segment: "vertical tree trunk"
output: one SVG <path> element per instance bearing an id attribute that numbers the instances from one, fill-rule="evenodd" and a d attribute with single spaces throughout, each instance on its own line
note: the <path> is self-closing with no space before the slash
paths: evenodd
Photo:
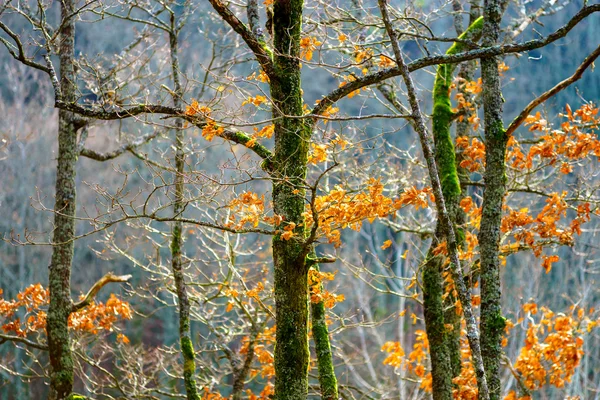
<path id="1" fill-rule="evenodd" d="M 379 5 L 386 30 L 390 39 L 397 65 L 406 87 L 414 122 L 413 126 L 418 133 L 423 153 L 427 163 L 428 172 L 436 202 L 436 206 L 438 213 L 438 219 L 442 225 L 445 234 L 450 262 L 454 264 L 451 268 L 455 285 L 462 304 L 467 327 L 467 336 L 471 350 L 474 368 L 476 373 L 480 399 L 487 400 L 489 397 L 484 366 L 481 354 L 480 339 L 471 305 L 471 294 L 469 288 L 465 287 L 461 263 L 458 252 L 458 247 L 453 224 L 446 208 L 444 195 L 433 148 L 433 142 L 426 127 L 417 97 L 416 90 L 407 65 L 404 60 L 397 38 L 397 32 L 393 29 L 388 12 L 387 0 L 378 0 Z"/>
<path id="2" fill-rule="evenodd" d="M 279 234 L 273 238 L 274 284 L 276 310 L 275 385 L 275 399 L 306 399 L 308 389 L 309 348 L 308 343 L 308 297 L 306 252 L 302 242 L 304 236 L 303 217 L 305 192 L 304 188 L 307 166 L 308 145 L 311 131 L 303 119 L 286 116 L 303 116 L 299 54 L 303 1 L 299 0 L 276 0 L 273 9 L 274 63 L 274 76 L 271 82 L 271 93 L 275 123 L 275 139 L 273 199 L 275 213 L 284 217 L 284 224 L 295 224 L 294 235 L 290 240 L 282 240 Z"/>
<path id="3" fill-rule="evenodd" d="M 73 372 L 73 362 L 68 327 L 68 320 L 72 305 L 70 293 L 70 279 L 74 248 L 73 240 L 75 233 L 76 187 L 75 182 L 77 155 L 77 134 L 73 114 L 60 109 L 59 114 L 58 141 L 58 159 L 56 175 L 56 183 L 54 229 L 52 241 L 54 243 L 49 271 L 49 283 L 50 303 L 47 316 L 47 331 L 50 363 L 51 365 L 49 398 L 53 400 L 65 399 L 72 391 L 74 379 Z M 60 49 L 60 82 L 64 101 L 70 102 L 75 101 L 76 93 L 75 73 L 73 64 L 75 27 L 73 14 L 74 10 L 74 0 L 62 0 L 61 5 L 62 24 L 60 31 L 61 40 Z"/>
<path id="4" fill-rule="evenodd" d="M 442 272 L 443 268 L 441 257 L 433 256 L 432 251 L 438 244 L 446 239 L 447 233 L 444 225 L 438 220 L 435 237 L 431 246 L 423 272 L 424 318 L 431 351 L 433 398 L 451 400 L 452 396 L 452 378 L 460 374 L 461 363 L 459 347 L 460 325 L 460 316 L 456 314 L 454 306 L 456 298 L 451 292 L 443 301 L 444 287 Z M 449 93 L 456 64 L 443 64 L 438 67 L 433 90 L 433 134 L 435 145 L 435 158 L 439 171 L 441 186 L 449 217 L 454 227 L 458 248 L 464 245 L 464 231 L 457 227 L 460 200 L 462 195 L 458 175 L 454 146 L 450 132 L 453 114 Z M 460 35 L 460 39 L 476 40 L 480 37 L 483 24 L 481 18 L 472 23 L 466 31 Z M 465 46 L 456 42 L 445 54 L 453 54 L 463 51 Z M 451 326 L 452 330 L 446 329 L 447 325 Z"/>
<path id="5" fill-rule="evenodd" d="M 497 57 L 481 59 L 486 153 L 486 167 L 484 175 L 485 187 L 483 197 L 482 214 L 479 235 L 481 274 L 481 320 L 482 353 L 491 399 L 495 400 L 500 399 L 501 393 L 500 373 L 499 369 L 501 354 L 501 336 L 505 323 L 501 310 L 501 290 L 499 269 L 500 265 L 499 256 L 500 231 L 503 201 L 506 190 L 505 156 L 508 138 L 502 123 L 503 100 L 501 92 Z M 502 11 L 499 0 L 484 0 L 484 11 L 483 46 L 495 46 L 499 37 Z"/>
<path id="6" fill-rule="evenodd" d="M 311 312 L 312 334 L 315 345 L 321 394 L 322 400 L 336 400 L 339 398 L 337 380 L 334 368 L 328 328 L 326 321 L 326 309 L 323 301 L 316 303 L 311 303 Z M 319 267 L 317 263 L 312 266 L 318 271 Z M 320 284 L 321 288 L 322 291 L 322 284 Z"/>
<path id="7" fill-rule="evenodd" d="M 196 370 L 194 346 L 191 338 L 190 317 L 190 306 L 183 268 L 183 254 L 182 250 L 183 240 L 183 222 L 174 222 L 172 230 L 171 250 L 172 262 L 172 268 L 179 309 L 179 330 L 180 346 L 183 358 L 183 374 L 185 388 L 188 400 L 199 400 L 200 396 L 198 392 L 195 377 Z M 175 167 L 176 171 L 174 180 L 175 190 L 174 214 L 177 218 L 184 211 L 184 183 L 185 161 L 183 120 L 177 119 L 175 134 Z M 170 43 L 171 65 L 175 91 L 173 98 L 175 108 L 181 108 L 183 91 L 179 75 L 178 43 L 174 17 L 172 14 L 171 22 Z"/>

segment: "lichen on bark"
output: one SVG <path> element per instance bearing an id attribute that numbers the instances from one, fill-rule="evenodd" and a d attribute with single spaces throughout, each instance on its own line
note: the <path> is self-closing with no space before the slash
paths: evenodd
<path id="1" fill-rule="evenodd" d="M 171 245 L 172 269 L 178 303 L 179 317 L 179 330 L 180 346 L 183 359 L 183 372 L 184 384 L 188 400 L 200 400 L 200 395 L 197 388 L 195 376 L 196 372 L 195 355 L 191 334 L 190 317 L 190 305 L 183 267 L 183 225 L 181 220 L 173 223 Z M 175 195 L 173 211 L 175 217 L 179 216 L 184 211 L 185 203 L 184 192 L 185 150 L 183 122 L 180 118 L 175 121 L 175 176 L 174 181 Z M 178 41 L 174 16 L 171 20 L 170 47 L 172 77 L 175 89 L 173 98 L 175 108 L 181 108 L 183 91 L 180 81 L 179 74 Z"/>
<path id="2" fill-rule="evenodd" d="M 503 104 L 498 67 L 498 57 L 488 57 L 481 60 L 481 65 L 483 88 L 482 94 L 483 100 L 486 155 L 486 165 L 484 175 L 485 184 L 482 207 L 482 214 L 478 238 L 480 251 L 481 311 L 480 322 L 482 355 L 491 399 L 496 400 L 501 399 L 500 362 L 502 353 L 501 338 L 504 325 L 501 308 L 501 293 L 499 248 L 501 232 L 500 231 L 503 201 L 506 193 L 506 175 L 505 158 L 508 140 L 502 121 Z M 484 0 L 484 11 L 483 46 L 493 46 L 498 42 L 502 12 L 500 0 Z"/>
<path id="3" fill-rule="evenodd" d="M 312 334 L 316 352 L 321 398 L 325 400 L 336 400 L 339 398 L 338 391 L 338 385 L 334 367 L 328 328 L 326 321 L 326 310 L 323 300 L 315 303 L 311 301 L 311 312 Z M 312 268 L 318 271 L 320 270 L 318 264 L 311 264 Z M 322 292 L 322 285 L 320 282 L 318 290 Z"/>
<path id="4" fill-rule="evenodd" d="M 303 115 L 299 53 L 303 3 L 301 0 L 275 1 L 273 8 L 273 28 L 274 52 L 273 65 L 274 75 L 270 83 L 273 108 L 275 144 L 273 164 L 273 198 L 274 212 L 284 217 L 284 222 L 296 224 L 293 239 L 283 240 L 279 234 L 273 238 L 274 290 L 276 308 L 276 343 L 274 359 L 275 376 L 275 398 L 279 400 L 306 398 L 308 391 L 309 350 L 308 343 L 308 269 L 306 261 L 306 247 L 300 238 L 304 238 L 303 217 L 305 198 L 304 184 L 307 168 L 308 148 L 311 132 L 310 126 L 302 119 L 295 118 Z"/>
<path id="5" fill-rule="evenodd" d="M 67 398 L 72 391 L 74 379 L 73 362 L 68 325 L 68 320 L 72 306 L 70 291 L 70 279 L 74 249 L 76 198 L 76 187 L 75 178 L 78 155 L 77 148 L 77 130 L 73 114 L 60 109 L 59 114 L 58 143 L 58 159 L 56 173 L 56 184 L 54 226 L 52 255 L 49 270 L 49 292 L 50 302 L 47 315 L 47 333 L 50 363 L 50 387 L 49 400 L 61 400 Z M 74 68 L 74 54 L 75 18 L 72 14 L 75 9 L 74 0 L 63 0 L 61 4 L 61 21 L 60 68 L 62 97 L 66 101 L 74 101 L 76 94 L 76 78 Z"/>

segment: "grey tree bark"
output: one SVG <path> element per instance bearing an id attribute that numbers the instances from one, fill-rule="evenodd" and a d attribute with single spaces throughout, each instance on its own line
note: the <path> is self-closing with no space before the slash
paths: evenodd
<path id="1" fill-rule="evenodd" d="M 506 193 L 506 175 L 505 160 L 508 138 L 502 122 L 503 104 L 497 55 L 480 59 L 483 87 L 482 95 L 483 99 L 486 154 L 486 165 L 484 175 L 485 186 L 483 195 L 482 214 L 478 238 L 480 250 L 481 310 L 480 325 L 482 341 L 482 353 L 490 395 L 490 399 L 497 400 L 501 397 L 500 362 L 502 352 L 501 337 L 505 324 L 501 309 L 501 292 L 499 251 L 501 231 L 502 204 Z M 485 47 L 496 45 L 499 37 L 502 12 L 500 0 L 484 0 L 484 23 L 482 41 Z"/>
<path id="2" fill-rule="evenodd" d="M 50 303 L 47 316 L 47 330 L 49 353 L 51 367 L 49 400 L 58 400 L 67 398 L 72 391 L 74 379 L 73 372 L 73 359 L 68 328 L 68 319 L 71 312 L 72 302 L 70 294 L 70 281 L 74 247 L 76 199 L 76 187 L 75 178 L 78 155 L 77 146 L 77 129 L 74 116 L 70 111 L 59 110 L 58 144 L 58 160 L 56 174 L 56 188 L 54 214 L 53 250 L 49 271 L 49 281 Z M 69 102 L 76 101 L 76 81 L 73 61 L 74 57 L 75 22 L 74 14 L 75 8 L 75 0 L 62 0 L 61 5 L 60 84 L 63 100 Z"/>

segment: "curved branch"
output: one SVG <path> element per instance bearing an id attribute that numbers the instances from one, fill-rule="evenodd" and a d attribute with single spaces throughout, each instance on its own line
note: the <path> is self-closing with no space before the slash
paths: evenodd
<path id="1" fill-rule="evenodd" d="M 245 133 L 244 132 L 230 129 L 224 129 L 223 133 L 217 136 L 232 142 L 245 146 L 251 150 L 260 157 L 265 160 L 271 160 L 273 155 L 271 151 L 266 147 L 258 143 L 254 143 L 251 148 L 247 145 L 253 138 Z M 201 129 L 205 124 L 204 122 L 200 124 L 195 124 Z"/>
<path id="2" fill-rule="evenodd" d="M 15 46 L 10 43 L 4 38 L 0 37 L 0 41 L 4 44 L 11 56 L 22 63 L 28 66 L 42 71 L 46 73 L 50 74 L 48 67 L 38 63 L 31 60 L 26 57 L 24 49 L 20 39 L 18 35 L 11 30 L 7 25 L 0 21 L 0 28 L 5 32 L 15 41 L 16 45 L 17 53 L 14 48 Z"/>
<path id="3" fill-rule="evenodd" d="M 129 275 L 124 275 L 120 276 L 114 275 L 111 271 L 101 278 L 93 285 L 85 296 L 82 300 L 72 305 L 71 312 L 77 311 L 89 305 L 94 299 L 97 294 L 103 287 L 109 283 L 118 282 L 127 282 L 133 276 Z"/>
<path id="4" fill-rule="evenodd" d="M 175 107 L 153 104 L 137 104 L 127 107 L 123 107 L 115 110 L 93 109 L 84 107 L 76 103 L 63 101 L 61 98 L 57 98 L 55 102 L 55 107 L 64 110 L 73 112 L 85 117 L 102 120 L 118 120 L 132 117 L 143 114 L 164 114 L 172 116 L 179 116 L 184 114 L 184 110 Z"/>
<path id="5" fill-rule="evenodd" d="M 48 346 L 47 345 L 34 342 L 26 338 L 17 336 L 1 334 L 0 332 L 0 345 L 8 341 L 22 343 L 30 347 L 36 348 L 38 349 L 47 351 L 48 350 Z"/>
<path id="6" fill-rule="evenodd" d="M 100 162 L 110 160 L 116 158 L 125 152 L 133 150 L 157 137 L 160 131 L 157 128 L 153 133 L 144 135 L 141 137 L 131 142 L 127 143 L 116 149 L 110 152 L 104 153 L 100 153 L 90 149 L 84 148 L 80 149 L 80 156 L 86 157 Z"/>
<path id="7" fill-rule="evenodd" d="M 598 46 L 582 63 L 577 69 L 575 73 L 538 97 L 530 102 L 508 127 L 506 133 L 509 136 L 522 124 L 533 109 L 561 91 L 565 89 L 581 78 L 584 72 L 600 55 L 600 46 Z"/>
<path id="8" fill-rule="evenodd" d="M 103 120 L 117 120 L 132 117 L 143 114 L 165 114 L 169 116 L 175 116 L 186 120 L 201 129 L 206 125 L 206 120 L 199 121 L 197 117 L 186 115 L 183 110 L 175 107 L 151 104 L 139 104 L 118 110 L 88 109 L 76 103 L 69 103 L 59 100 L 54 104 L 57 108 L 73 112 L 86 117 Z M 251 148 L 247 145 L 253 138 L 244 132 L 226 128 L 219 137 L 234 143 L 246 146 L 261 158 L 267 162 L 262 166 L 267 171 L 271 170 L 271 164 L 272 152 L 266 147 L 258 143 L 254 143 Z M 129 151 L 151 140 L 158 135 L 158 132 L 152 134 L 146 135 L 131 143 L 126 144 L 111 152 L 107 153 L 99 153 L 85 148 L 81 150 L 81 155 L 99 161 L 104 161 L 115 158 L 127 151 Z"/>

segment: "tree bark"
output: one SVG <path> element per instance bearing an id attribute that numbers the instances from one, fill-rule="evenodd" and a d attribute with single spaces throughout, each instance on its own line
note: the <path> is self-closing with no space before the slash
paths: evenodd
<path id="1" fill-rule="evenodd" d="M 74 379 L 73 372 L 73 361 L 68 326 L 68 320 L 71 310 L 70 281 L 74 247 L 76 200 L 76 163 L 78 158 L 77 145 L 77 131 L 73 114 L 60 109 L 59 114 L 58 143 L 58 160 L 56 174 L 56 183 L 55 208 L 52 257 L 49 269 L 49 284 L 50 302 L 47 317 L 47 331 L 50 363 L 51 367 L 49 400 L 59 400 L 67 398 L 72 391 Z M 62 0 L 61 7 L 60 82 L 64 101 L 73 102 L 76 96 L 76 82 L 73 62 L 74 58 L 74 48 L 75 26 L 73 14 L 75 7 L 74 0 Z"/>
<path id="2" fill-rule="evenodd" d="M 338 386 L 334 368 L 328 328 L 326 321 L 326 309 L 323 301 L 316 303 L 311 302 L 311 312 L 312 334 L 315 345 L 321 395 L 322 400 L 336 400 L 339 398 L 338 391 Z M 311 266 L 319 272 L 318 263 Z M 320 290 L 322 292 L 322 284 L 319 284 Z"/>
<path id="3" fill-rule="evenodd" d="M 506 323 L 501 311 L 501 286 L 499 270 L 500 264 L 499 255 L 501 218 L 503 201 L 506 191 L 506 182 L 505 159 L 508 137 L 502 123 L 503 102 L 498 67 L 498 57 L 494 56 L 481 59 L 483 90 L 484 121 L 486 153 L 486 166 L 484 176 L 485 187 L 483 197 L 482 214 L 478 238 L 480 247 L 481 281 L 481 313 L 480 322 L 482 341 L 482 353 L 491 400 L 500 400 L 501 392 L 500 372 L 501 346 L 501 335 Z M 499 39 L 502 10 L 500 0 L 484 0 L 484 9 L 483 46 L 494 46 Z"/>
<path id="4" fill-rule="evenodd" d="M 283 240 L 279 234 L 273 238 L 274 288 L 276 308 L 276 343 L 274 359 L 275 376 L 275 399 L 305 399 L 308 392 L 309 349 L 308 344 L 308 271 L 304 241 L 303 215 L 305 200 L 305 180 L 307 168 L 308 145 L 311 131 L 303 119 L 287 116 L 303 116 L 301 87 L 300 54 L 300 41 L 303 0 L 276 0 L 273 7 L 274 71 L 270 86 L 273 108 L 275 138 L 273 196 L 274 212 L 284 217 L 283 224 L 295 224 L 294 235 L 290 240 Z"/>
<path id="5" fill-rule="evenodd" d="M 197 389 L 195 375 L 196 371 L 195 360 L 195 352 L 191 336 L 190 317 L 190 306 L 183 268 L 183 224 L 180 220 L 173 224 L 171 246 L 172 266 L 179 311 L 179 331 L 180 347 L 183 358 L 183 375 L 186 394 L 188 400 L 199 400 L 200 396 Z M 175 133 L 175 176 L 174 180 L 175 192 L 175 199 L 173 209 L 175 217 L 181 216 L 184 209 L 184 188 L 185 158 L 183 121 L 177 118 Z M 169 32 L 172 75 L 175 88 L 173 98 L 175 108 L 181 109 L 183 92 L 179 74 L 178 42 L 174 14 L 171 18 L 171 31 Z"/>

